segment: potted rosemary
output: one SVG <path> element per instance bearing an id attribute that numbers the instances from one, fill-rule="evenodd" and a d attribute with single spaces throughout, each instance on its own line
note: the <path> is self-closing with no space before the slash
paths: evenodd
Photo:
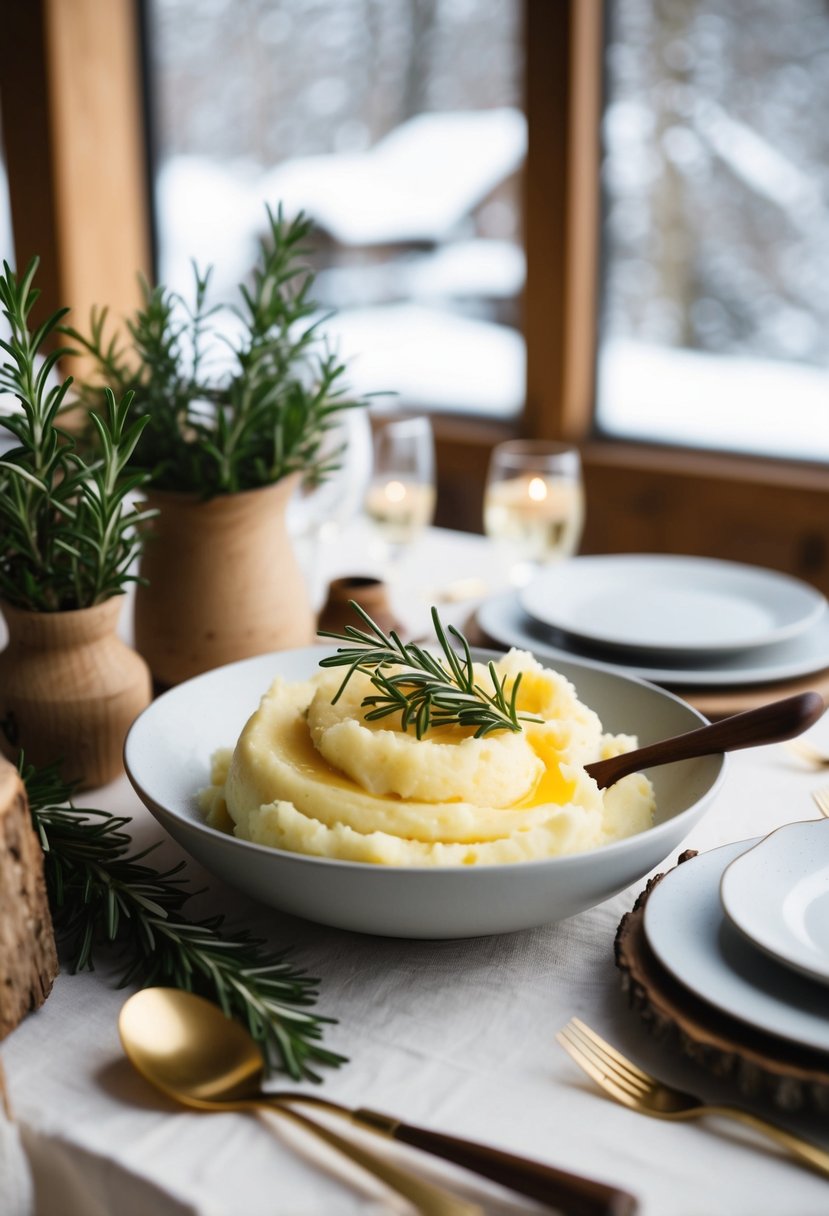
<path id="1" fill-rule="evenodd" d="M 93 310 L 89 335 L 67 331 L 93 358 L 95 370 L 79 392 L 86 404 L 94 407 L 107 387 L 118 397 L 131 393 L 130 418 L 149 413 L 149 422 L 138 442 L 130 466 L 148 474 L 147 499 L 160 512 L 145 545 L 136 600 L 135 641 L 160 685 L 171 685 L 218 665 L 270 650 L 307 644 L 314 636 L 314 621 L 307 590 L 285 525 L 285 508 L 300 479 L 315 485 L 333 468 L 323 441 L 340 411 L 365 404 L 349 398 L 341 383 L 345 368 L 320 338 L 310 291 L 314 276 L 302 258 L 311 223 L 301 215 L 291 221 L 267 208 L 268 227 L 250 285 L 240 284 L 238 306 L 208 307 L 209 274 L 194 269 L 195 291 L 192 305 L 164 286 L 144 287 L 144 303 L 127 323 L 128 340 L 107 336 L 107 309 Z M 223 337 L 222 320 L 235 323 L 237 337 Z M 229 357 L 216 359 L 219 348 Z"/>
<path id="2" fill-rule="evenodd" d="M 131 566 L 140 546 L 140 526 L 147 513 L 130 505 L 129 494 L 139 486 L 142 476 L 125 472 L 145 423 L 131 418 L 130 394 L 119 401 L 108 391 L 102 412 L 92 416 L 101 454 L 84 456 L 72 436 L 60 424 L 72 378 L 55 384 L 55 368 L 64 351 L 42 354 L 67 310 L 54 314 L 33 331 L 30 327 L 31 312 L 39 294 L 33 285 L 38 263 L 34 258 L 19 281 L 6 262 L 0 280 L 0 304 L 10 333 L 1 340 L 0 392 L 11 394 L 9 409 L 0 409 L 0 428 L 12 437 L 0 456 L 0 607 L 8 629 L 8 645 L 0 655 L 0 749 L 12 759 L 23 752 L 30 763 L 41 765 L 61 762 L 63 775 L 88 787 L 104 784 L 120 773 L 123 738 L 136 715 L 149 703 L 151 688 L 147 664 L 118 638 L 116 629 Z"/>

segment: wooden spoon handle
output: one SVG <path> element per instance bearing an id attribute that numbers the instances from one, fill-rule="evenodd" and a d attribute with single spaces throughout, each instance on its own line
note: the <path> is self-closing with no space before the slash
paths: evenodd
<path id="1" fill-rule="evenodd" d="M 637 1202 L 631 1194 L 610 1185 L 577 1175 L 479 1143 L 395 1120 L 385 1115 L 362 1108 L 353 1112 L 354 1121 L 395 1139 L 440 1157 L 493 1180 L 515 1191 L 550 1205 L 568 1216 L 633 1216 L 637 1209 Z"/>
<path id="2" fill-rule="evenodd" d="M 678 736 L 639 748 L 631 752 L 587 765 L 585 770 L 601 788 L 606 788 L 631 773 L 671 762 L 785 740 L 799 734 L 821 717 L 825 710 L 823 699 L 817 692 L 807 692 L 729 717 Z"/>

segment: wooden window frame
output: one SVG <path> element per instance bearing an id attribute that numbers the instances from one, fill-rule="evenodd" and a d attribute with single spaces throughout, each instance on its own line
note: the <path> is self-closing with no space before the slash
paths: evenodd
<path id="1" fill-rule="evenodd" d="M 148 176 L 142 105 L 139 13 L 135 0 L 7 0 L 3 10 L 3 32 L 0 38 L 0 102 L 17 268 L 21 273 L 35 254 L 41 259 L 36 284 L 41 293 L 38 318 L 70 303 L 74 322 L 83 328 L 93 305 L 108 304 L 114 319 L 129 314 L 140 301 L 139 273 L 151 277 L 151 241 Z"/>
<path id="2" fill-rule="evenodd" d="M 829 546 L 825 521 L 829 507 L 829 469 L 826 465 L 751 458 L 600 438 L 594 425 L 603 15 L 603 0 L 524 0 L 529 149 L 524 176 L 524 232 L 528 266 L 523 311 L 527 350 L 527 399 L 524 417 L 509 424 L 437 414 L 439 521 L 447 525 L 479 530 L 484 477 L 492 444 L 516 434 L 566 439 L 579 444 L 584 462 L 588 507 L 584 552 L 650 551 L 701 554 L 754 562 L 804 577 L 829 594 Z M 0 92 L 18 266 L 39 251 L 44 308 L 71 301 L 76 318 L 83 319 L 92 303 L 107 301 L 116 316 L 129 312 L 137 301 L 136 270 L 150 270 L 151 215 L 140 69 L 140 0 L 8 0 L 0 48 Z"/>

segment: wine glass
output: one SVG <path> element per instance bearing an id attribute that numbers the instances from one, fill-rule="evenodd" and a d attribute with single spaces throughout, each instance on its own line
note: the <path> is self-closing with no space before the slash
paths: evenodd
<path id="1" fill-rule="evenodd" d="M 433 518 L 436 500 L 434 439 L 430 420 L 423 416 L 391 420 L 380 426 L 375 433 L 373 469 L 364 500 L 364 511 L 384 542 L 388 559 L 395 564 L 407 546 L 411 545 Z"/>
<path id="2" fill-rule="evenodd" d="M 371 471 L 372 455 L 371 427 L 366 408 L 354 407 L 339 412 L 323 437 L 320 455 L 326 465 L 333 466 L 325 478 L 316 486 L 300 485 L 288 507 L 288 527 L 304 572 L 313 604 L 318 607 L 324 597 L 324 590 L 320 577 L 322 550 L 336 542 L 344 527 L 359 513 Z"/>
<path id="3" fill-rule="evenodd" d="M 584 496 L 579 451 L 566 444 L 532 440 L 513 440 L 496 445 L 491 455 L 484 497 L 484 532 L 505 551 L 511 563 L 510 578 L 517 586 L 527 583 L 543 565 L 571 556 L 578 549 L 584 525 Z"/>

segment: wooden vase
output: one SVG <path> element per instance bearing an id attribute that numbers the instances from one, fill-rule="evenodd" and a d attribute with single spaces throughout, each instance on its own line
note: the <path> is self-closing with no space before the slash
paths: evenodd
<path id="1" fill-rule="evenodd" d="M 273 650 L 304 646 L 314 639 L 314 621 L 308 593 L 286 526 L 285 511 L 298 479 L 293 475 L 273 485 L 256 490 L 224 495 L 206 501 L 174 492 L 149 491 L 146 505 L 160 510 L 144 548 L 139 571 L 148 584 L 138 586 L 135 603 L 135 642 L 159 686 L 167 687 L 224 664 Z"/>
<path id="2" fill-rule="evenodd" d="M 15 761 L 22 750 L 26 762 L 39 766 L 58 762 L 62 776 L 87 788 L 105 784 L 121 774 L 123 744 L 130 725 L 151 700 L 151 679 L 146 663 L 119 638 L 116 631 L 124 597 L 119 596 L 87 609 L 58 612 L 30 612 L 2 604 L 2 611 L 8 627 L 9 643 L 0 656 L 0 751 Z"/>

